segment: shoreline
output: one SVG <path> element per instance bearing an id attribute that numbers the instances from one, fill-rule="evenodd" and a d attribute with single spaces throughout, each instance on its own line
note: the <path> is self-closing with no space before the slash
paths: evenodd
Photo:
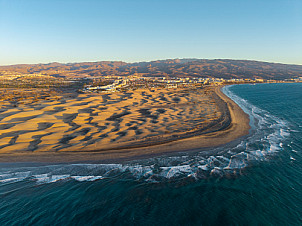
<path id="1" fill-rule="evenodd" d="M 92 162 L 104 163 L 113 162 L 120 162 L 140 159 L 153 157 L 170 154 L 176 154 L 182 152 L 209 150 L 235 141 L 249 134 L 250 127 L 249 122 L 249 116 L 232 100 L 221 91 L 222 86 L 217 86 L 214 93 L 218 96 L 217 100 L 224 114 L 220 121 L 205 129 L 194 134 L 189 134 L 188 137 L 182 137 L 179 139 L 163 141 L 155 144 L 149 143 L 139 145 L 141 146 L 127 147 L 128 146 L 117 148 L 85 151 L 67 152 L 29 153 L 0 154 L 0 162 L 3 163 L 32 162 L 37 163 L 62 163 L 71 162 L 69 163 Z"/>

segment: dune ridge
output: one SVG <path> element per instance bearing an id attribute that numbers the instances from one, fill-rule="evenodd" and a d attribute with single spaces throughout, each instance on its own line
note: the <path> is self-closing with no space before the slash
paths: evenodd
<path id="1" fill-rule="evenodd" d="M 202 89 L 188 89 L 166 90 L 162 89 L 129 91 L 124 93 L 98 94 L 79 94 L 75 97 L 62 96 L 57 100 L 46 100 L 27 105 L 20 105 L 12 110 L 10 104 L 3 101 L 0 116 L 0 161 L 28 161 L 55 162 L 96 160 L 103 161 L 122 159 L 132 159 L 144 156 L 152 156 L 161 154 L 195 149 L 216 147 L 248 134 L 249 128 L 249 120 L 247 115 L 231 100 L 220 91 L 220 87 L 209 87 Z"/>

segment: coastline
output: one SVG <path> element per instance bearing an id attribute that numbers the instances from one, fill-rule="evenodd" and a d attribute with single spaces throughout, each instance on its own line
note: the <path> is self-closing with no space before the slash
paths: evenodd
<path id="1" fill-rule="evenodd" d="M 211 127 L 198 133 L 192 134 L 188 137 L 183 137 L 179 139 L 163 141 L 164 142 L 158 144 L 146 143 L 142 145 L 133 147 L 126 147 L 107 149 L 94 149 L 88 151 L 66 152 L 49 152 L 2 154 L 0 156 L 0 162 L 12 163 L 23 162 L 57 163 L 72 162 L 98 162 L 102 163 L 111 162 L 118 162 L 158 156 L 168 154 L 183 152 L 202 150 L 207 150 L 227 144 L 249 134 L 249 116 L 232 100 L 221 91 L 222 86 L 217 86 L 215 89 L 215 93 L 222 103 L 221 106 L 225 105 L 228 108 L 223 110 L 225 115 L 221 122 L 215 124 Z"/>

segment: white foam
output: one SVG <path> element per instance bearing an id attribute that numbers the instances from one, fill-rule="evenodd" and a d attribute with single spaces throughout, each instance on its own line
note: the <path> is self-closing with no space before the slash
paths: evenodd
<path id="1" fill-rule="evenodd" d="M 170 178 L 178 176 L 182 174 L 192 173 L 190 172 L 192 171 L 190 166 L 188 165 L 183 165 L 185 166 L 181 166 L 165 167 L 161 167 L 162 170 L 160 175 L 165 177 L 166 178 Z"/>
<path id="2" fill-rule="evenodd" d="M 0 183 L 5 183 L 14 182 L 21 181 L 24 179 L 22 178 L 16 178 L 12 177 L 14 178 L 9 178 L 0 180 Z"/>
<path id="3" fill-rule="evenodd" d="M 214 176 L 222 176 L 226 173 L 235 172 L 242 169 L 255 162 L 269 160 L 268 156 L 274 155 L 280 151 L 286 146 L 285 140 L 290 134 L 286 121 L 279 119 L 272 115 L 252 105 L 246 100 L 239 98 L 226 87 L 223 91 L 237 103 L 245 112 L 249 114 L 254 127 L 254 133 L 242 141 L 236 146 L 223 150 L 224 148 L 213 150 L 213 153 L 220 153 L 216 155 L 211 155 L 201 152 L 194 155 L 188 155 L 168 157 L 162 157 L 139 161 L 126 164 L 78 164 L 56 165 L 40 167 L 29 167 L 21 169 L 0 171 L 0 183 L 8 183 L 22 180 L 29 179 L 38 183 L 52 183 L 60 181 L 73 180 L 80 182 L 101 180 L 109 177 L 122 178 L 131 176 L 136 179 L 155 182 L 164 178 L 169 179 L 190 177 L 195 179 L 204 178 L 209 175 Z M 295 159 L 291 156 L 291 160 Z"/>
<path id="4" fill-rule="evenodd" d="M 281 127 L 280 132 L 281 136 L 286 137 L 287 137 L 291 134 L 289 132 L 282 128 Z"/>
<path id="5" fill-rule="evenodd" d="M 101 176 L 71 176 L 71 178 L 81 182 L 86 181 L 94 181 L 99 180 L 104 178 Z"/>
<path id="6" fill-rule="evenodd" d="M 290 155 L 290 159 L 295 161 L 296 159 L 291 156 Z"/>
<path id="7" fill-rule="evenodd" d="M 48 174 L 43 174 L 39 175 L 33 175 L 33 180 L 35 180 L 40 183 L 47 183 L 49 180 Z"/>
<path id="8" fill-rule="evenodd" d="M 68 179 L 70 179 L 70 175 L 53 175 L 43 174 L 41 175 L 33 175 L 34 179 L 35 180 L 39 183 L 51 183 L 60 181 Z"/>

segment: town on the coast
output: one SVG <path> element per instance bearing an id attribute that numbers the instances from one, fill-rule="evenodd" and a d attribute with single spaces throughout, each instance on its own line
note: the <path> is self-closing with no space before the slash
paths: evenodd
<path id="1" fill-rule="evenodd" d="M 234 79 L 212 78 L 192 78 L 188 77 L 184 78 L 172 77 L 173 78 L 159 77 L 141 77 L 134 75 L 126 78 L 114 76 L 107 76 L 100 79 L 100 84 L 105 84 L 109 81 L 114 81 L 107 85 L 99 85 L 95 82 L 96 78 L 90 78 L 94 83 L 87 85 L 85 85 L 81 91 L 84 92 L 113 92 L 127 90 L 133 90 L 139 88 L 164 88 L 169 89 L 174 88 L 189 88 L 200 87 L 206 85 L 213 85 L 211 86 L 234 84 L 240 84 L 249 83 L 253 84 L 258 83 L 276 83 L 285 82 L 285 81 L 272 80 L 260 79 Z M 302 82 L 302 77 L 295 79 L 287 80 L 286 82 Z"/>
<path id="2" fill-rule="evenodd" d="M 294 82 L 302 82 L 302 76 L 297 78 L 281 80 L 257 78 L 250 79 L 248 78 L 233 78 L 229 79 L 210 77 L 167 77 L 145 77 L 136 73 L 129 76 L 119 76 L 111 75 L 94 77 L 96 76 L 91 76 L 57 77 L 36 73 L 29 74 L 13 73 L 2 71 L 0 75 L 0 88 L 31 88 L 76 87 L 78 92 L 111 92 L 133 90 L 140 88 L 164 88 L 168 89 L 177 88 L 188 88 L 199 87 L 207 85 L 211 85 L 215 86 L 219 85 L 238 84 L 251 83 L 249 84 L 262 83 L 271 83 Z"/>
<path id="3" fill-rule="evenodd" d="M 120 61 L 110 61 L 67 63 L 27 64 L 0 66 L 0 88 L 46 88 L 66 89 L 81 92 L 113 92 L 131 90 L 142 88 L 161 88 L 168 89 L 183 88 L 248 83 L 269 83 L 292 82 L 302 82 L 302 66 L 246 60 L 210 59 L 169 59 L 146 62 L 128 63 Z"/>

